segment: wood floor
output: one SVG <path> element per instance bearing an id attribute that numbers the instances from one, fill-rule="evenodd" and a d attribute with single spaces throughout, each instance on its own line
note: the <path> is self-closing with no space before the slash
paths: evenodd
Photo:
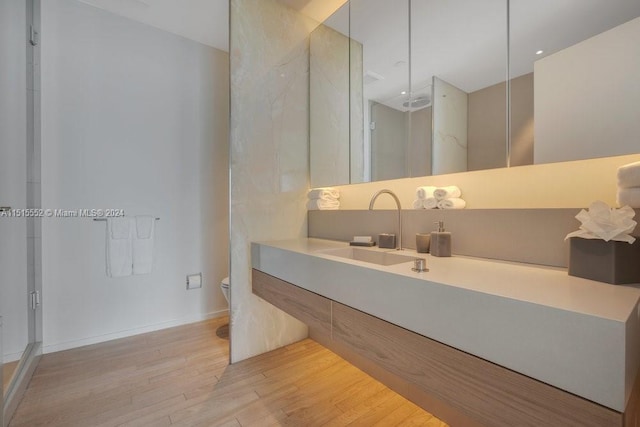
<path id="1" fill-rule="evenodd" d="M 2 375 L 3 381 L 3 390 L 6 392 L 11 381 L 13 375 L 18 365 L 19 361 L 16 361 L 12 362 L 6 363 L 2 365 L 3 377 Z"/>
<path id="2" fill-rule="evenodd" d="M 23 399 L 9 426 L 154 426 L 323 426 L 407 426 L 414 425 L 440 427 L 445 424 L 313 341 L 306 340 L 233 365 L 228 365 L 228 318 L 221 318 L 43 356 Z"/>

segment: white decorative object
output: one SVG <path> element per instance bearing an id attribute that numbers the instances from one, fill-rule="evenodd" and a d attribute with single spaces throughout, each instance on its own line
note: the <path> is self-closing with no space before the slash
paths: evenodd
<path id="1" fill-rule="evenodd" d="M 567 235 L 565 240 L 572 237 L 578 237 L 586 239 L 600 239 L 606 241 L 620 241 L 632 244 L 636 239 L 629 234 L 635 229 L 637 222 L 632 219 L 635 215 L 635 211 L 628 206 L 623 207 L 619 209 L 611 208 L 604 202 L 600 201 L 596 201 L 591 204 L 588 212 L 583 209 L 576 217 L 581 223 L 580 229 Z"/>

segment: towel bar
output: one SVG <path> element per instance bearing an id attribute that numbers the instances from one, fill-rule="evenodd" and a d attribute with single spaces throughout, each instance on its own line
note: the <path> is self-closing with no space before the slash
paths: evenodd
<path id="1" fill-rule="evenodd" d="M 107 221 L 107 218 L 94 218 L 93 221 Z M 161 219 L 158 217 L 155 218 L 156 222 L 157 221 Z"/>

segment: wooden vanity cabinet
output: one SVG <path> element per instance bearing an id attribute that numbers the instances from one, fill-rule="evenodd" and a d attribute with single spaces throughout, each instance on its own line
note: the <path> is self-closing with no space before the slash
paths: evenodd
<path id="1" fill-rule="evenodd" d="M 638 395 L 636 386 L 627 411 L 623 414 L 562 390 L 405 329 L 254 269 L 252 276 L 254 293 L 308 325 L 311 337 L 372 376 L 452 426 L 551 426 L 602 427 L 609 426 L 626 427 L 636 425 Z"/>

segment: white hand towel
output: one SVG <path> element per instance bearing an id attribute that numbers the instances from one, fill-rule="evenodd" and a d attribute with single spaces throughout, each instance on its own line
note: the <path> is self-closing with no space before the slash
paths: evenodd
<path id="1" fill-rule="evenodd" d="M 461 195 L 461 190 L 456 186 L 449 186 L 445 187 L 441 187 L 437 188 L 434 192 L 434 196 L 437 200 L 441 200 L 453 198 L 459 198 Z"/>
<path id="2" fill-rule="evenodd" d="M 107 218 L 106 237 L 106 273 L 108 277 L 122 277 L 132 275 L 132 222 L 130 218 L 118 217 L 114 218 Z"/>
<path id="3" fill-rule="evenodd" d="M 617 172 L 618 184 L 618 188 L 625 188 L 640 187 L 640 162 L 635 162 L 619 167 Z"/>
<path id="4" fill-rule="evenodd" d="M 424 209 L 423 202 L 423 200 L 419 198 L 413 201 L 413 209 Z"/>
<path id="5" fill-rule="evenodd" d="M 312 199 L 307 202 L 307 210 L 335 210 L 339 209 L 340 201 L 334 200 Z"/>
<path id="6" fill-rule="evenodd" d="M 334 200 L 339 199 L 340 193 L 338 189 L 330 187 L 325 188 L 321 188 L 311 189 L 308 193 L 308 199 L 313 200 L 313 199 Z"/>
<path id="7" fill-rule="evenodd" d="M 619 189 L 617 195 L 617 202 L 620 207 L 626 206 L 627 205 L 632 208 L 640 208 L 640 187 L 631 188 Z"/>
<path id="8" fill-rule="evenodd" d="M 434 197 L 434 191 L 438 188 L 434 186 L 421 186 L 416 188 L 416 197 L 419 199 L 426 199 L 432 197 Z"/>
<path id="9" fill-rule="evenodd" d="M 463 199 L 459 198 L 450 198 L 448 199 L 440 200 L 436 206 L 440 209 L 464 209 L 466 205 L 466 203 Z"/>
<path id="10" fill-rule="evenodd" d="M 153 264 L 153 255 L 155 235 L 155 216 L 135 216 L 135 232 L 132 243 L 133 274 L 148 274 L 152 272 Z"/>

